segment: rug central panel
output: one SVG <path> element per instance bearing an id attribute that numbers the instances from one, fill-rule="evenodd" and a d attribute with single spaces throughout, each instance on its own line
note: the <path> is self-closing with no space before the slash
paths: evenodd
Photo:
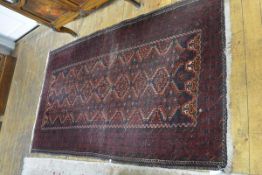
<path id="1" fill-rule="evenodd" d="M 155 41 L 131 48 L 127 48 L 119 51 L 91 58 L 89 58 L 85 61 L 62 68 L 53 71 L 48 94 L 44 117 L 42 120 L 42 129 L 84 128 L 159 128 L 182 127 L 188 127 L 196 125 L 197 119 L 197 106 L 198 88 L 201 59 L 201 31 L 197 30 L 191 32 L 160 39 Z M 181 40 L 187 43 L 184 48 L 180 43 Z"/>

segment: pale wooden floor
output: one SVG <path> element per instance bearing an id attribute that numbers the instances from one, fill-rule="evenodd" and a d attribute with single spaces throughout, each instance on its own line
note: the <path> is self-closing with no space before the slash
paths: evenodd
<path id="1" fill-rule="evenodd" d="M 262 31 L 262 0 L 230 0 L 231 8 L 232 38 L 231 49 L 232 47 L 232 74 L 230 82 L 231 86 L 230 100 L 231 100 L 230 106 L 232 119 L 232 134 L 234 147 L 233 164 L 233 172 L 240 173 L 262 175 L 262 108 L 260 104 L 262 97 L 262 77 L 262 69 Z M 32 131 L 35 119 L 40 92 L 43 81 L 44 73 L 48 52 L 69 42 L 75 39 L 70 36 L 65 34 L 58 34 L 44 27 L 40 27 L 22 40 L 19 43 L 15 54 L 18 58 L 17 64 L 10 93 L 6 112 L 3 118 L 3 124 L 0 136 L 0 175 L 20 175 L 24 156 L 30 156 L 39 157 L 40 155 L 29 153 Z M 177 0 L 141 0 L 143 4 L 143 8 L 137 9 L 122 0 L 118 0 L 112 5 L 107 8 L 100 10 L 85 18 L 72 23 L 69 26 L 83 36 L 87 35 L 93 32 L 112 25 L 129 18 L 148 12 L 176 1 Z M 59 156 L 65 158 L 90 160 L 85 158 L 69 157 Z M 51 157 L 46 155 L 41 155 L 45 157 Z"/>
<path id="2" fill-rule="evenodd" d="M 260 101 L 262 97 L 262 92 L 261 94 L 262 86 L 262 72 L 261 68 L 262 64 L 262 31 L 261 0 L 231 0 L 232 30 L 233 35 L 232 44 L 232 52 L 233 56 L 231 88 L 232 114 L 233 134 L 235 146 L 234 163 L 235 170 L 238 170 L 242 172 L 249 172 L 251 174 L 262 174 L 262 129 L 261 125 L 262 119 L 262 107 Z"/>

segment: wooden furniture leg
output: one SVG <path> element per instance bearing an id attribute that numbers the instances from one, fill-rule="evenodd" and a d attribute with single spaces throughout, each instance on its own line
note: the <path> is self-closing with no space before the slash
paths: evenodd
<path id="1" fill-rule="evenodd" d="M 141 6 L 141 3 L 135 0 L 124 0 L 128 2 L 129 2 L 138 8 L 142 7 Z"/>
<path id="2" fill-rule="evenodd" d="M 77 37 L 79 35 L 77 33 L 70 29 L 66 27 L 63 27 L 63 26 L 59 28 L 54 28 L 54 30 L 58 32 L 71 34 L 73 37 Z"/>

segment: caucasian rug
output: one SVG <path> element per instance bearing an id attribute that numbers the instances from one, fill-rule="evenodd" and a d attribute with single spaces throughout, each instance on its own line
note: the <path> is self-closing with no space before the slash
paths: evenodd
<path id="1" fill-rule="evenodd" d="M 187 167 L 217 169 L 225 167 L 227 159 L 226 150 L 226 59 L 224 54 L 225 42 L 224 17 L 223 0 L 187 0 L 170 6 L 157 11 L 117 25 L 71 43 L 50 53 L 47 69 L 34 136 L 32 151 L 53 153 L 91 156 L 142 165 L 169 167 Z"/>

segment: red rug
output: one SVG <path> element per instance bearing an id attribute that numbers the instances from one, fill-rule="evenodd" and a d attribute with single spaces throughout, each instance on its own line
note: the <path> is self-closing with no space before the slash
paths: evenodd
<path id="1" fill-rule="evenodd" d="M 131 20 L 81 39 L 50 53 L 49 61 L 35 131 L 32 151 L 93 156 L 143 165 L 168 167 L 181 166 L 218 169 L 226 166 L 226 91 L 225 85 L 226 77 L 224 49 L 224 29 L 223 0 L 203 0 L 178 3 L 150 14 Z"/>

